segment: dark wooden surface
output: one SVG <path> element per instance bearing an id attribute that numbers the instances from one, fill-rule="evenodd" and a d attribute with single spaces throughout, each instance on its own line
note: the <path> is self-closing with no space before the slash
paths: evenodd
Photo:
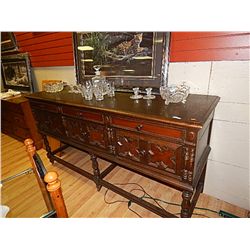
<path id="1" fill-rule="evenodd" d="M 55 103 L 72 105 L 76 107 L 93 109 L 103 111 L 110 111 L 113 113 L 125 115 L 131 115 L 134 117 L 166 122 L 174 124 L 185 124 L 188 126 L 200 127 L 204 124 L 212 110 L 213 110 L 219 101 L 219 97 L 216 96 L 189 94 L 186 104 L 179 103 L 175 104 L 165 105 L 163 100 L 159 95 L 153 100 L 146 100 L 142 99 L 138 100 L 129 99 L 130 93 L 116 92 L 116 96 L 111 98 L 106 96 L 103 101 L 97 101 L 94 99 L 90 101 L 84 100 L 80 94 L 69 93 L 66 89 L 61 92 L 55 93 L 39 92 L 32 94 L 32 99 L 36 99 Z"/>
<path id="2" fill-rule="evenodd" d="M 219 100 L 218 96 L 189 95 L 186 103 L 170 104 L 166 106 L 160 96 L 149 102 L 145 100 L 136 101 L 129 98 L 130 93 L 117 93 L 114 98 L 105 97 L 104 101 L 84 101 L 80 94 L 72 94 L 65 90 L 55 94 L 40 92 L 28 96 L 39 130 L 43 135 L 49 159 L 53 162 L 55 160 L 62 162 L 58 157 L 54 157 L 46 136 L 53 136 L 64 143 L 85 151 L 91 155 L 93 166 L 93 178 L 82 171 L 78 172 L 95 181 L 98 191 L 104 185 L 111 186 L 101 179 L 104 174 L 99 171 L 96 157 L 100 157 L 113 163 L 182 191 L 183 202 L 181 213 L 181 217 L 189 217 L 203 187 L 205 175 L 207 158 L 211 149 L 209 145 L 214 110 Z M 65 165 L 75 170 L 69 163 Z M 118 190 L 113 187 L 113 191 Z"/>
<path id="3" fill-rule="evenodd" d="M 41 135 L 38 133 L 34 118 L 29 104 L 28 99 L 23 96 L 13 97 L 7 99 L 1 100 L 1 126 L 2 132 L 18 140 L 23 141 L 28 138 L 32 138 L 34 142 L 37 149 L 39 149 L 42 147 L 43 143 Z"/>

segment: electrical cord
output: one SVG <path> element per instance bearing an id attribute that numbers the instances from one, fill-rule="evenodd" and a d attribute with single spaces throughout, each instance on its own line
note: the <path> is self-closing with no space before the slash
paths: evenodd
<path id="1" fill-rule="evenodd" d="M 139 217 L 140 218 L 144 218 L 142 216 L 132 209 L 131 210 L 130 206 L 128 206 L 128 209 Z"/>
<path id="2" fill-rule="evenodd" d="M 109 191 L 111 190 L 107 189 L 104 195 L 104 200 L 106 204 L 112 204 L 120 202 L 129 202 L 126 200 L 120 200 L 112 201 L 110 202 L 106 200 L 106 198 L 108 191 Z"/>
<path id="3" fill-rule="evenodd" d="M 154 201 L 157 205 L 157 206 L 166 211 L 167 211 L 159 202 L 174 206 L 178 206 L 181 207 L 181 204 L 170 202 L 156 198 L 152 197 L 149 193 L 147 193 L 143 187 L 137 183 L 131 182 L 129 183 L 114 183 L 114 185 L 120 186 L 135 185 L 139 187 L 140 188 L 134 188 L 129 191 L 131 193 L 135 191 L 139 191 L 143 192 L 143 194 L 140 198 L 140 196 L 137 196 L 141 199 L 149 199 Z M 128 209 L 134 213 L 139 217 L 142 218 L 139 214 L 132 209 L 131 210 L 132 201 L 128 200 L 121 200 L 111 201 L 107 201 L 106 197 L 109 190 L 110 189 L 107 189 L 104 195 L 104 199 L 105 203 L 110 204 L 112 204 L 120 202 L 127 202 L 128 204 Z M 219 214 L 219 212 L 211 209 L 200 207 L 195 207 L 194 209 L 212 212 L 213 213 Z M 192 213 L 192 215 L 197 215 L 209 218 L 211 218 L 203 214 L 197 213 Z M 177 213 L 174 215 L 178 215 L 182 213 Z"/>
<path id="4" fill-rule="evenodd" d="M 146 195 L 152 199 L 158 206 L 159 207 L 164 210 L 166 211 L 166 209 L 160 205 L 158 201 L 154 199 L 151 195 L 148 194 L 142 186 L 137 183 L 133 183 L 134 182 L 130 183 L 114 183 L 114 185 L 122 186 L 123 185 L 136 185 L 140 187 L 140 189 L 134 189 L 130 190 L 130 193 L 132 193 L 132 192 L 137 190 L 138 192 L 138 190 L 143 192 L 144 193 L 142 197 L 138 197 L 141 199 L 143 199 L 145 195 Z M 107 191 L 110 189 L 107 189 L 104 196 L 104 200 L 106 203 L 105 195 L 106 197 Z M 114 201 L 113 203 L 120 202 L 118 201 Z M 122 202 L 128 202 L 126 201 L 119 201 Z M 133 213 L 135 211 L 133 211 L 130 209 Z M 131 201 L 130 201 L 131 203 L 133 202 Z M 129 205 L 128 208 L 130 207 Z M 136 214 L 138 215 L 137 212 Z"/>
<path id="5" fill-rule="evenodd" d="M 111 201 L 107 201 L 106 197 L 108 192 L 109 191 L 111 190 L 107 189 L 105 192 L 104 196 L 104 200 L 106 204 L 112 204 L 120 202 L 123 202 L 128 203 L 128 208 L 131 212 L 135 213 L 138 217 L 142 218 L 142 216 L 137 213 L 137 212 L 130 208 L 131 204 L 132 206 L 132 201 L 128 200 L 130 201 L 124 200 L 119 200 Z M 140 191 L 142 191 L 141 189 Z"/>
<path id="6" fill-rule="evenodd" d="M 156 198 L 153 198 L 156 200 L 169 205 L 178 206 L 179 206 L 180 208 L 181 204 L 169 202 Z M 218 212 L 214 210 L 206 208 L 200 207 L 196 207 L 193 209 L 203 210 L 211 212 L 218 214 Z M 145 198 L 152 199 L 149 197 L 143 197 Z"/>

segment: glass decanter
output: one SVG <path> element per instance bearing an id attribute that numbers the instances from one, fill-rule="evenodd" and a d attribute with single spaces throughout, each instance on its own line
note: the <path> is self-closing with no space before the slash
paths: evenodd
<path id="1" fill-rule="evenodd" d="M 102 67 L 99 65 L 94 65 L 93 67 L 95 70 L 95 75 L 92 79 L 92 85 L 96 87 L 98 86 L 99 91 L 101 91 L 103 96 L 104 95 L 107 94 L 106 81 L 105 77 L 101 75 L 100 68 Z"/>

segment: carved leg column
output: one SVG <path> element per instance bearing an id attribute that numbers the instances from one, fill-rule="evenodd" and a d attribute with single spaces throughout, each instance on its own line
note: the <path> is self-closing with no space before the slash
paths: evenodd
<path id="1" fill-rule="evenodd" d="M 183 191 L 182 194 L 183 202 L 182 200 L 181 209 L 181 216 L 182 218 L 186 218 L 191 217 L 190 212 L 191 203 L 190 201 L 192 196 L 192 192 L 187 191 Z"/>
<path id="2" fill-rule="evenodd" d="M 97 191 L 101 191 L 100 190 L 102 186 L 100 184 L 100 172 L 97 160 L 97 157 L 93 154 L 89 155 L 91 156 L 92 165 L 94 176 L 94 181 L 96 185 Z"/>
<path id="3" fill-rule="evenodd" d="M 42 137 L 44 141 L 45 147 L 47 152 L 47 156 L 52 164 L 54 163 L 54 159 L 51 157 L 53 156 L 50 145 L 49 144 L 48 140 L 46 135 L 42 134 Z"/>

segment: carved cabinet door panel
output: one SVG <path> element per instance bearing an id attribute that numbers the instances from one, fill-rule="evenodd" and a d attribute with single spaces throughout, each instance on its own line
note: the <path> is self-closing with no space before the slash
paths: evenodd
<path id="1" fill-rule="evenodd" d="M 81 142 L 86 143 L 88 139 L 88 134 L 86 126 L 86 122 L 82 120 L 74 119 L 67 117 L 63 116 L 63 121 L 65 128 L 66 135 L 71 139 L 76 141 L 77 143 Z"/>
<path id="2" fill-rule="evenodd" d="M 92 122 L 86 122 L 86 126 L 87 138 L 88 138 L 87 143 L 88 143 L 93 146 L 96 146 L 103 149 L 108 149 L 108 145 L 107 132 L 105 126 Z"/>
<path id="3" fill-rule="evenodd" d="M 35 116 L 36 122 L 37 120 L 38 129 L 42 132 L 48 133 L 48 134 L 56 136 L 56 137 L 65 136 L 65 131 L 61 115 L 56 113 L 45 111 L 46 110 L 33 109 L 33 112 Z"/>
<path id="4" fill-rule="evenodd" d="M 135 133 L 122 130 L 116 129 L 116 151 L 117 155 L 124 157 L 124 158 L 139 162 L 140 162 L 141 158 L 140 147 L 140 143 L 139 136 Z"/>
<path id="5" fill-rule="evenodd" d="M 182 162 L 183 146 L 179 144 L 162 140 L 152 137 L 145 136 L 141 136 L 141 145 L 143 140 L 145 145 L 143 151 L 145 155 L 147 165 L 159 170 L 163 173 L 170 173 L 179 176 L 181 176 L 182 171 Z"/>

